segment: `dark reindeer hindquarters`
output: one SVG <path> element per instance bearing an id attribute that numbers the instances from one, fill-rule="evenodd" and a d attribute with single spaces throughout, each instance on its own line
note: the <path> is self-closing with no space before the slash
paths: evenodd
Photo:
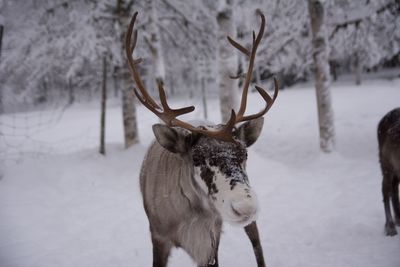
<path id="1" fill-rule="evenodd" d="M 379 123 L 378 128 L 379 158 L 383 177 L 382 184 L 382 190 L 385 213 L 385 234 L 389 236 L 393 236 L 397 234 L 396 225 L 400 227 L 400 213 L 399 190 L 400 168 L 400 108 L 396 108 L 385 115 Z M 390 203 L 392 203 L 394 216 L 394 220 L 392 216 Z"/>

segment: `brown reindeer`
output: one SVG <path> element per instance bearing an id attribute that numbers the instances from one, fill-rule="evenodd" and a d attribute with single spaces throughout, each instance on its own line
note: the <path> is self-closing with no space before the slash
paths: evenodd
<path id="1" fill-rule="evenodd" d="M 400 211 L 399 192 L 400 170 L 400 107 L 391 111 L 384 116 L 379 123 L 378 128 L 379 158 L 383 176 L 382 187 L 383 200 L 384 204 L 386 220 L 385 225 L 385 233 L 389 236 L 393 236 L 397 234 L 395 224 L 400 227 Z M 391 200 L 395 217 L 395 221 L 393 220 L 390 207 L 390 200 Z"/>
<path id="2" fill-rule="evenodd" d="M 166 123 L 153 125 L 153 130 L 156 140 L 150 147 L 143 162 L 140 175 L 140 185 L 145 210 L 149 220 L 153 251 L 153 267 L 165 267 L 172 247 L 179 247 L 185 250 L 199 266 L 218 266 L 218 248 L 223 220 L 244 227 L 253 247 L 258 266 L 265 266 L 262 249 L 255 220 L 258 213 L 257 198 L 249 183 L 246 171 L 247 148 L 255 142 L 261 133 L 263 122 L 262 116 L 270 109 L 278 94 L 278 85 L 276 81 L 274 94 L 271 98 L 265 90 L 257 86 L 257 90 L 266 103 L 264 110 L 252 115 L 244 115 L 249 87 L 257 48 L 262 38 L 266 19 L 260 14 L 262 22 L 257 37 L 254 33 L 251 51 L 229 38 L 230 44 L 249 57 L 249 64 L 244 85 L 240 109 L 237 114 L 233 110 L 228 122 L 223 125 L 196 126 L 180 120 L 177 117 L 195 110 L 192 106 L 172 110 L 167 103 L 165 92 L 160 82 L 159 91 L 161 106 L 150 97 L 142 82 L 136 66 L 142 61 L 131 57 L 136 44 L 137 32 L 132 30 L 138 13 L 135 13 L 132 18 L 126 38 L 126 52 L 133 77 L 137 86 L 134 91 L 140 102 Z M 236 128 L 237 123 L 243 123 Z"/>

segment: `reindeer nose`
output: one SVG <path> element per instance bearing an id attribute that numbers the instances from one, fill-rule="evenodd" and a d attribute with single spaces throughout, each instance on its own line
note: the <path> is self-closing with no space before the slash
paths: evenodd
<path id="1" fill-rule="evenodd" d="M 243 217 L 244 219 L 248 219 L 256 214 L 257 210 L 257 206 L 255 202 L 251 199 L 246 199 L 244 200 L 236 201 L 232 202 L 231 207 L 233 211 L 234 214 L 239 217 Z"/>

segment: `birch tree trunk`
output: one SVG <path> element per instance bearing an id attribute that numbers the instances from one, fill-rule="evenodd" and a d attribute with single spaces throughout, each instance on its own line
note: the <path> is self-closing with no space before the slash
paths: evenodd
<path id="1" fill-rule="evenodd" d="M 105 155 L 105 128 L 106 108 L 107 88 L 107 62 L 106 55 L 104 55 L 103 58 L 103 73 L 102 88 L 101 105 L 101 109 L 100 130 L 100 144 L 99 153 Z"/>
<path id="2" fill-rule="evenodd" d="M 72 79 L 70 76 L 68 79 L 68 104 L 71 105 L 73 104 L 75 99 L 74 92 L 74 87 L 72 83 Z"/>
<path id="3" fill-rule="evenodd" d="M 0 24 L 0 63 L 1 61 L 2 46 L 2 42 L 3 36 L 4 26 Z M 0 113 L 1 115 L 4 111 L 3 102 L 3 90 L 5 89 L 1 88 L 0 89 Z M 1 21 L 1 17 L 0 15 L 0 19 Z"/>
<path id="4" fill-rule="evenodd" d="M 360 52 L 356 51 L 353 56 L 353 69 L 355 80 L 355 84 L 360 86 L 361 82 L 362 66 L 360 58 L 359 53 Z"/>
<path id="5" fill-rule="evenodd" d="M 202 96 L 203 114 L 205 120 L 207 121 L 208 119 L 207 101 L 206 82 L 206 59 L 202 57 L 201 56 L 198 60 L 197 69 L 197 76 L 200 81 L 201 92 Z"/>
<path id="6" fill-rule="evenodd" d="M 313 52 L 313 58 L 315 66 L 315 83 L 317 102 L 320 137 L 320 146 L 322 151 L 326 153 L 330 152 L 334 149 L 335 143 L 334 117 L 331 102 L 331 97 L 329 87 L 330 82 L 329 79 L 329 71 L 328 52 L 327 37 L 324 22 L 324 8 L 321 0 L 308 0 L 308 5 L 311 24 Z"/>
<path id="7" fill-rule="evenodd" d="M 135 144 L 139 141 L 138 134 L 137 124 L 136 109 L 133 96 L 132 89 L 132 83 L 130 79 L 130 75 L 127 71 L 122 74 L 122 104 L 123 118 L 124 134 L 125 148 L 129 148 L 131 146 Z"/>
<path id="8" fill-rule="evenodd" d="M 128 68 L 125 66 L 120 68 L 122 83 L 121 81 L 122 102 L 122 106 L 124 133 L 124 138 L 125 148 L 128 148 L 138 142 L 138 132 L 136 114 L 136 109 L 132 92 L 132 83 Z M 125 29 L 127 29 L 129 21 L 129 15 L 130 15 L 128 11 L 123 10 L 123 0 L 117 0 L 118 17 L 120 26 L 122 30 L 121 39 L 121 48 L 122 58 L 126 59 L 124 43 L 125 37 Z"/>
<path id="9" fill-rule="evenodd" d="M 120 88 L 119 82 L 119 78 L 118 76 L 119 72 L 119 68 L 118 66 L 114 66 L 112 77 L 113 81 L 114 93 L 114 97 L 117 98 L 118 96 L 118 92 Z"/>
<path id="10" fill-rule="evenodd" d="M 157 5 L 156 0 L 148 0 L 148 8 L 150 16 L 149 27 L 150 32 L 149 33 L 149 38 L 145 39 L 149 47 L 151 53 L 153 64 L 153 69 L 154 77 L 157 83 L 163 85 L 165 80 L 165 73 L 164 56 L 162 47 L 161 42 L 161 37 L 158 25 L 157 24 L 159 20 L 158 18 Z"/>
<path id="11" fill-rule="evenodd" d="M 2 41 L 3 37 L 4 27 L 1 23 L 0 25 L 0 58 L 1 60 L 2 48 Z M 0 19 L 1 21 L 1 16 Z"/>
<path id="12" fill-rule="evenodd" d="M 352 66 L 354 74 L 355 79 L 355 83 L 356 85 L 360 85 L 361 83 L 361 79 L 362 67 L 360 55 L 360 47 L 362 46 L 360 38 L 359 34 L 360 35 L 362 35 L 360 31 L 360 23 L 358 22 L 355 24 L 354 43 L 355 50 L 352 56 Z"/>
<path id="13" fill-rule="evenodd" d="M 238 64 L 238 56 L 236 51 L 227 41 L 227 34 L 235 39 L 237 35 L 236 31 L 236 27 L 234 19 L 234 5 L 233 0 L 222 0 L 223 2 L 217 15 L 218 33 L 218 61 L 219 83 L 219 89 L 220 105 L 222 121 L 225 122 L 229 120 L 232 109 L 237 109 L 238 105 L 238 80 L 229 78 L 231 77 L 228 76 L 237 74 Z"/>

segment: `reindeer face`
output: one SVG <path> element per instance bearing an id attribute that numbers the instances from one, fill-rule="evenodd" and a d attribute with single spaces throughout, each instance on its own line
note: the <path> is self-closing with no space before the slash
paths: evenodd
<path id="1" fill-rule="evenodd" d="M 223 219 L 234 224 L 245 225 L 255 220 L 258 211 L 257 202 L 257 198 L 250 186 L 246 171 L 247 148 L 256 141 L 261 131 L 263 123 L 263 119 L 259 118 L 247 122 L 243 124 L 236 130 L 233 133 L 237 142 L 226 142 L 202 135 L 198 136 L 194 136 L 189 133 L 163 125 L 153 125 L 153 129 L 158 143 L 171 152 L 180 154 L 184 159 L 188 160 L 193 167 L 195 181 L 209 198 Z"/>
<path id="2" fill-rule="evenodd" d="M 224 220 L 236 224 L 243 225 L 248 224 L 256 219 L 258 209 L 256 196 L 250 186 L 245 167 L 247 158 L 247 148 L 243 142 L 233 143 L 220 141 L 207 137 L 201 137 L 191 150 L 191 156 L 193 161 L 194 171 L 194 177 L 196 181 L 208 196 Z"/>

